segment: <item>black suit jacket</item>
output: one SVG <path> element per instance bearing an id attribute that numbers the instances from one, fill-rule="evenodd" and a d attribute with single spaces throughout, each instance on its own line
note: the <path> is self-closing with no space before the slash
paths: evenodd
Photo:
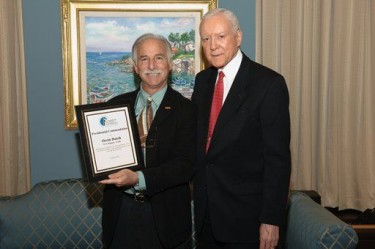
<path id="1" fill-rule="evenodd" d="M 196 122 L 195 111 L 192 103 L 177 92 L 168 87 L 162 102 L 157 111 L 149 131 L 147 142 L 149 145 L 150 140 L 154 140 L 155 146 L 147 148 L 146 155 L 147 167 L 142 170 L 145 177 L 147 191 L 144 193 L 152 197 L 150 200 L 157 230 L 161 243 L 166 247 L 172 247 L 186 240 L 191 234 L 191 198 L 189 185 L 189 181 L 193 172 L 192 166 L 195 158 L 195 134 Z M 119 214 L 123 189 L 113 185 L 109 185 L 104 188 L 103 211 L 103 242 L 107 247 L 111 243 Z M 134 104 L 139 90 L 118 96 L 111 100 L 112 102 L 117 101 L 129 101 Z"/>
<path id="2" fill-rule="evenodd" d="M 206 141 L 212 96 L 218 69 L 211 67 L 199 73 L 196 77 L 195 87 L 192 99 L 198 109 L 197 162 L 195 166 L 194 185 L 195 217 L 196 231 L 200 231 L 202 227 L 204 216 L 208 208 L 214 236 L 221 242 L 253 242 L 259 240 L 259 224 L 263 223 L 281 225 L 283 221 L 286 207 L 289 181 L 290 177 L 290 135 L 289 102 L 288 91 L 284 78 L 279 74 L 259 64 L 252 61 L 244 55 L 238 72 L 222 108 L 213 133 L 209 150 L 205 153 Z"/>

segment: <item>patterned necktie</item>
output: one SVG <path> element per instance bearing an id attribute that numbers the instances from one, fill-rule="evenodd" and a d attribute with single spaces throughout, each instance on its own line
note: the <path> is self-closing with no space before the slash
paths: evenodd
<path id="1" fill-rule="evenodd" d="M 225 75 L 223 71 L 220 71 L 219 74 L 218 80 L 217 80 L 214 92 L 213 97 L 211 108 L 210 116 L 208 133 L 207 135 L 206 152 L 207 152 L 210 145 L 211 139 L 215 125 L 221 109 L 223 101 L 223 97 L 224 87 L 223 79 Z"/>
<path id="2" fill-rule="evenodd" d="M 140 115 L 138 122 L 138 127 L 141 143 L 141 147 L 145 149 L 147 136 L 148 135 L 148 131 L 151 125 L 153 118 L 152 104 L 151 106 L 152 101 L 151 97 L 148 97 L 147 104 L 143 109 Z"/>

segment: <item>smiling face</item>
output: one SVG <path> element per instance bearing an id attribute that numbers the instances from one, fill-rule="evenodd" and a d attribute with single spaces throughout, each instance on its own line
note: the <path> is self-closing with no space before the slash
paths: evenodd
<path id="1" fill-rule="evenodd" d="M 203 50 L 206 58 L 210 64 L 219 69 L 225 67 L 235 56 L 241 44 L 242 38 L 242 33 L 239 29 L 235 30 L 234 29 L 232 24 L 228 18 L 221 14 L 218 14 L 203 20 L 200 27 L 200 32 L 202 43 Z"/>
<path id="2" fill-rule="evenodd" d="M 148 93 L 152 95 L 161 89 L 167 84 L 168 80 L 169 71 L 171 70 L 171 63 L 168 57 L 167 50 L 164 43 L 157 39 L 150 38 L 143 41 L 138 45 L 136 54 L 137 58 L 134 67 L 136 73 L 138 73 L 142 81 L 142 88 Z"/>

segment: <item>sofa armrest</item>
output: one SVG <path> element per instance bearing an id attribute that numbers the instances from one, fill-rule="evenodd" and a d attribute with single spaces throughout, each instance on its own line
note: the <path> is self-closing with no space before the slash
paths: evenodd
<path id="1" fill-rule="evenodd" d="M 354 249 L 359 241 L 356 233 L 353 228 L 338 218 L 323 207 L 318 204 L 305 194 L 297 191 L 292 191 L 290 194 L 290 200 L 287 219 L 286 244 L 286 249 L 296 249 L 307 248 L 311 249 L 330 248 L 341 248 Z"/>

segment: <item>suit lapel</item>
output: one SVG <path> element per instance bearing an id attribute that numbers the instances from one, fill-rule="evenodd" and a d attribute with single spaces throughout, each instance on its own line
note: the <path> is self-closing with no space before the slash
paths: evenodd
<path id="1" fill-rule="evenodd" d="M 171 92 L 172 91 L 170 87 L 168 87 L 166 92 L 160 105 L 156 113 L 153 121 L 151 125 L 150 130 L 152 130 L 153 126 L 157 126 L 165 120 L 173 111 L 175 107 L 174 104 Z"/>
<path id="2" fill-rule="evenodd" d="M 198 142 L 200 149 L 198 150 L 203 151 L 205 151 L 206 146 L 208 129 L 210 116 L 210 112 L 215 84 L 217 75 L 217 70 L 213 69 L 207 79 L 206 82 L 201 82 L 199 91 L 201 97 L 198 99 L 200 100 L 198 104 L 201 111 L 199 113 L 200 117 L 197 119 L 201 121 L 198 123 L 199 127 L 198 134 Z"/>
<path id="3" fill-rule="evenodd" d="M 154 144 L 156 147 L 158 142 L 156 139 L 158 127 L 160 127 L 162 124 L 167 118 L 167 117 L 171 115 L 174 111 L 175 106 L 173 96 L 170 88 L 169 86 L 158 109 L 152 122 L 147 138 L 147 143 L 150 144 Z M 146 161 L 147 167 L 153 167 L 157 165 L 155 163 L 157 159 L 155 147 L 149 146 L 151 147 L 147 147 L 146 154 Z"/>
<path id="4" fill-rule="evenodd" d="M 231 118 L 232 116 L 241 105 L 247 96 L 246 92 L 246 88 L 250 85 L 249 74 L 249 60 L 244 54 L 240 67 L 229 92 L 227 97 L 221 110 L 214 130 L 211 143 L 214 145 L 217 138 L 224 129 L 226 124 Z"/>

